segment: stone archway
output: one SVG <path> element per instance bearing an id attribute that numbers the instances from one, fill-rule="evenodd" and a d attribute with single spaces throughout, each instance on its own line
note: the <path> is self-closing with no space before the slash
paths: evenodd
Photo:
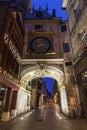
<path id="1" fill-rule="evenodd" d="M 28 82 L 35 78 L 44 77 L 48 77 L 52 78 L 56 80 L 58 85 L 58 89 L 60 92 L 61 100 L 61 104 L 62 112 L 66 114 L 67 116 L 68 114 L 68 105 L 67 101 L 66 86 L 64 84 L 64 80 L 65 80 L 64 76 L 64 72 L 63 72 L 61 67 L 53 65 L 49 64 L 51 65 L 49 65 L 43 62 L 40 62 L 40 64 L 28 65 L 24 68 L 26 69 L 23 68 L 21 72 L 21 78 L 20 82 L 21 86 L 25 88 L 26 89 L 27 84 L 28 86 Z"/>

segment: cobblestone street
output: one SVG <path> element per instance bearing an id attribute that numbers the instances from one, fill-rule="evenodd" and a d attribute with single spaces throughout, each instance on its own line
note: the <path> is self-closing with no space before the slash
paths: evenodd
<path id="1" fill-rule="evenodd" d="M 44 106 L 39 109 L 35 110 L 32 110 L 32 111 L 21 115 L 17 117 L 10 120 L 11 121 L 5 122 L 0 124 L 0 130 L 87 130 L 87 119 L 70 119 L 66 117 L 65 116 L 60 114 L 58 111 L 58 106 L 53 104 L 52 102 L 52 104 L 48 104 Z"/>

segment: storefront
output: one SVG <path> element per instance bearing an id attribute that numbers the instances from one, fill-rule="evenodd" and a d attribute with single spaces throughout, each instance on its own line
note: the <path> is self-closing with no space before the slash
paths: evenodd
<path id="1" fill-rule="evenodd" d="M 31 91 L 27 91 L 27 90 L 21 87 L 18 92 L 17 106 L 17 114 L 18 114 L 29 111 L 31 107 L 30 108 L 31 98 Z"/>
<path id="2" fill-rule="evenodd" d="M 8 88 L 5 86 L 1 84 L 0 85 L 0 120 L 2 118 L 2 114 L 5 106 L 6 101 L 6 97 Z"/>
<path id="3" fill-rule="evenodd" d="M 0 120 L 5 121 L 6 121 L 15 116 L 16 116 L 16 110 L 17 100 L 17 96 L 19 88 L 19 85 L 17 84 L 11 80 L 0 74 Z"/>

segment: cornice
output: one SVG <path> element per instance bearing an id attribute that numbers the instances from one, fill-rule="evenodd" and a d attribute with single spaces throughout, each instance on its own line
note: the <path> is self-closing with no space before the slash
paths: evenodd
<path id="1" fill-rule="evenodd" d="M 34 24 L 39 23 L 58 23 L 56 24 L 60 23 L 61 18 L 60 20 L 60 18 L 56 18 L 54 19 L 28 19 L 24 20 L 25 25 L 26 24 L 29 23 L 33 23 L 31 24 L 36 23 Z"/>
<path id="2" fill-rule="evenodd" d="M 59 32 L 47 32 L 43 31 L 45 32 L 29 32 L 25 34 L 25 36 L 30 37 L 35 37 L 39 36 L 40 37 L 46 37 L 50 36 L 50 37 L 55 35 L 59 36 L 60 35 Z"/>

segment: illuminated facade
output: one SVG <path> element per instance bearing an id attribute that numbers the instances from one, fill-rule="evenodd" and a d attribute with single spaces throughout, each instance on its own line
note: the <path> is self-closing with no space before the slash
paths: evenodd
<path id="1" fill-rule="evenodd" d="M 30 103 L 29 105 L 30 95 L 30 91 L 22 89 L 20 85 L 20 77 L 21 59 L 23 51 L 24 41 L 24 34 L 22 14 L 21 11 L 17 11 L 13 8 L 11 6 L 9 2 L 4 1 L 0 1 L 0 39 L 0 119 L 2 119 L 2 121 L 6 121 L 20 113 L 30 109 Z M 20 107 L 21 99 L 20 95 L 24 96 L 23 97 L 22 104 L 23 106 L 21 111 Z M 25 103 L 26 99 L 27 101 L 25 105 Z M 26 109 L 25 107 L 26 104 Z"/>
<path id="2" fill-rule="evenodd" d="M 43 100 L 44 92 L 44 88 L 42 78 L 36 78 L 34 79 L 29 82 L 29 87 L 30 85 L 32 90 L 31 91 L 31 106 L 32 110 L 34 108 L 40 107 L 39 106 L 43 105 Z"/>
<path id="3" fill-rule="evenodd" d="M 42 81 L 41 94 L 41 104 L 39 105 L 42 105 L 46 103 L 47 99 L 47 93 L 48 95 L 47 90 L 47 86 L 46 81 L 45 83 L 42 79 Z"/>
<path id="4" fill-rule="evenodd" d="M 41 79 L 45 77 L 49 77 L 55 79 L 57 84 L 58 92 L 60 96 L 60 100 L 61 110 L 64 114 L 68 115 L 73 116 L 73 110 L 78 104 L 78 99 L 76 90 L 75 86 L 81 76 L 83 81 L 87 80 L 86 79 L 86 71 L 85 72 L 81 70 L 82 61 L 84 64 L 84 70 L 86 70 L 86 63 L 84 63 L 86 57 L 86 51 L 80 54 L 85 57 L 84 60 L 80 60 L 80 65 L 76 58 L 77 54 L 77 50 L 79 51 L 79 45 L 75 46 L 75 37 L 73 31 L 74 26 L 72 24 L 76 23 L 73 17 L 73 23 L 71 24 L 72 21 L 69 21 L 70 29 L 70 33 L 69 35 L 69 31 L 68 22 L 62 22 L 62 18 L 56 18 L 56 11 L 53 9 L 52 15 L 48 13 L 48 9 L 42 10 L 40 7 L 37 11 L 33 9 L 30 13 L 31 7 L 31 2 L 28 4 L 29 1 L 27 0 L 23 2 L 20 0 L 15 1 L 14 3 L 10 0 L 11 3 L 3 1 L 0 0 L 0 4 L 1 8 L 0 13 L 0 47 L 1 45 L 0 52 L 0 108 L 0 118 L 6 121 L 10 118 L 16 115 L 26 111 L 30 110 L 30 106 L 32 108 L 41 105 L 39 101 L 42 99 L 43 92 L 42 94 L 41 86 L 43 86 L 43 83 Z M 84 28 L 80 29 L 79 34 L 80 39 L 81 37 L 81 45 L 86 42 L 86 24 L 84 21 L 85 30 Z M 39 79 L 34 89 L 29 83 L 34 79 Z M 74 73 L 72 61 L 74 62 L 75 73 Z M 66 0 L 63 6 L 66 6 L 68 1 Z M 76 15 L 81 12 L 75 10 Z M 77 31 L 79 26 L 82 27 L 80 23 L 77 27 Z M 85 89 L 84 94 L 86 92 L 86 88 L 84 84 Z M 79 88 L 82 95 L 81 87 Z M 25 8 L 21 8 L 23 4 Z M 81 95 L 81 102 L 83 99 Z M 73 44 L 71 47 L 71 41 Z M 81 72 L 81 75 L 77 75 Z M 78 2 L 75 7 L 76 9 Z M 70 42 L 70 35 L 71 36 L 71 40 Z M 85 17 L 87 15 L 84 13 Z M 24 24 L 22 23 L 24 19 Z M 74 54 L 72 58 L 72 53 Z M 32 96 L 30 95 L 32 91 Z M 72 2 L 74 7 L 73 0 Z M 73 52 L 71 48 L 72 46 Z M 86 102 L 86 97 L 85 100 Z"/>
<path id="5" fill-rule="evenodd" d="M 80 109 L 81 110 L 79 114 L 81 116 L 85 116 L 86 118 L 87 114 L 87 21 L 86 23 L 87 15 L 87 0 L 64 0 L 63 4 L 63 8 L 66 8 L 67 10 L 68 15 L 69 19 L 69 23 L 70 33 L 71 42 L 73 57 L 73 63 L 75 74 L 75 84 L 77 89 L 78 99 L 78 109 Z"/>
<path id="6" fill-rule="evenodd" d="M 69 34 L 68 23 L 66 22 L 62 22 L 60 18 L 56 18 L 56 12 L 54 9 L 52 15 L 49 14 L 46 7 L 46 10 L 41 10 L 41 8 L 37 9 L 39 10 L 34 10 L 30 13 L 28 13 L 25 17 L 24 23 L 25 27 L 25 43 L 23 53 L 22 63 L 21 78 L 20 82 L 22 86 L 26 86 L 27 83 L 28 85 L 28 81 L 30 81 L 35 78 L 44 77 L 50 77 L 56 80 L 58 85 L 59 86 L 57 86 L 61 96 L 61 100 L 62 112 L 68 115 L 70 111 L 71 114 L 76 103 L 76 95 L 73 85 L 74 87 L 73 77 L 72 58 L 71 48 L 70 43 L 70 38 Z M 71 102 L 71 99 L 73 99 L 73 102 Z M 63 99 L 64 97 L 65 99 L 65 101 Z M 65 103 L 65 105 L 64 106 L 64 101 Z"/>
<path id="7" fill-rule="evenodd" d="M 56 80 L 55 80 L 54 84 L 53 91 L 52 95 L 54 103 L 59 104 L 60 104 L 59 100 L 61 99 L 58 99 L 59 95 L 58 90 L 58 86 Z"/>
<path id="8" fill-rule="evenodd" d="M 30 85 L 32 89 L 31 94 L 31 109 L 36 108 L 37 97 L 37 93 L 38 83 L 38 78 L 36 78 L 34 79 L 29 82 L 29 87 Z M 41 93 L 41 92 L 40 91 L 40 93 Z M 38 101 L 39 101 L 39 100 L 38 99 Z"/>

